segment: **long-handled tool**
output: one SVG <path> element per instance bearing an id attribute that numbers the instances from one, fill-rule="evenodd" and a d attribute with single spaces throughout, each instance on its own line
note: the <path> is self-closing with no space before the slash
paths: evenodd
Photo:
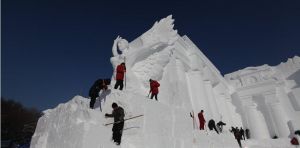
<path id="1" fill-rule="evenodd" d="M 124 119 L 124 121 L 130 120 L 136 118 L 143 116 L 144 115 L 136 115 L 138 116 L 129 117 L 131 118 Z M 123 122 L 121 121 L 116 121 L 118 122 L 113 122 L 104 124 L 104 126 L 110 125 L 113 124 Z"/>

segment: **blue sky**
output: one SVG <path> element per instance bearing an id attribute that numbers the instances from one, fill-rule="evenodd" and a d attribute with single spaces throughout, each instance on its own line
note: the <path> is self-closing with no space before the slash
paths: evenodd
<path id="1" fill-rule="evenodd" d="M 42 110 L 54 107 L 60 103 L 67 101 L 77 94 L 87 96 L 88 90 L 94 81 L 99 78 L 110 78 L 113 70 L 109 61 L 111 54 L 111 49 L 114 39 L 119 35 L 131 41 L 152 27 L 154 22 L 171 14 L 175 20 L 175 27 L 180 35 L 188 35 L 191 39 L 223 74 L 229 73 L 250 66 L 259 66 L 263 64 L 276 65 L 295 55 L 300 55 L 300 0 L 254 0 L 250 1 L 230 0 L 167 1 L 160 1 L 156 0 L 148 1 L 135 0 L 131 1 L 71 0 L 7 0 L 2 2 L 2 17 L 1 76 L 2 97 L 16 100 L 29 107 L 36 107 Z"/>

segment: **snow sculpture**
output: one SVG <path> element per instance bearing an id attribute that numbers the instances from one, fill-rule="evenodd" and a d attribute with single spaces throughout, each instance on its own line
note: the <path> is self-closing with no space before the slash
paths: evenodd
<path id="1" fill-rule="evenodd" d="M 111 62 L 113 66 L 114 69 L 118 64 L 119 64 L 125 61 L 125 55 L 128 50 L 129 46 L 129 44 L 127 40 L 126 39 L 122 39 L 119 35 L 114 41 L 114 43 L 112 49 L 113 57 L 111 58 Z M 119 55 L 118 50 L 119 48 L 119 52 L 121 52 Z"/>
<path id="2" fill-rule="evenodd" d="M 300 64 L 296 60 L 300 58 L 296 56 L 291 61 L 291 59 L 286 63 L 282 63 L 275 67 L 266 65 L 255 67 L 250 67 L 225 75 L 225 77 L 236 89 L 234 94 L 237 101 L 240 101 L 242 105 L 240 112 L 243 114 L 247 115 L 243 122 L 245 123 L 244 126 L 252 131 L 254 137 L 258 139 L 264 139 L 276 136 L 279 137 L 287 137 L 291 132 L 287 123 L 291 121 L 294 126 L 300 129 L 299 101 L 300 97 L 294 92 L 299 92 L 299 78 Z M 260 114 L 260 118 L 253 118 L 255 113 Z M 253 108 L 253 104 L 259 105 Z M 264 134 L 260 133 L 265 130 Z M 267 128 L 263 125 L 268 125 Z"/>
<path id="3" fill-rule="evenodd" d="M 250 67 L 222 76 L 216 67 L 186 35 L 180 36 L 174 28 L 172 15 L 153 24 L 152 28 L 131 42 L 119 36 L 113 42 L 111 62 L 114 69 L 120 62 L 125 62 L 127 67 L 126 77 L 127 87 L 122 91 L 112 89 L 105 95 L 105 100 L 102 111 L 89 109 L 87 99 L 79 96 L 74 97 L 71 101 L 60 105 L 54 109 L 45 111 L 45 115 L 41 117 L 31 143 L 31 148 L 40 148 L 63 147 L 67 148 L 116 147 L 110 140 L 111 127 L 102 126 L 109 120 L 104 118 L 104 113 L 111 112 L 111 103 L 116 102 L 125 109 L 126 118 L 141 114 L 145 116 L 134 120 L 126 121 L 121 146 L 123 148 L 167 148 L 216 147 L 232 148 L 238 146 L 232 134 L 226 131 L 231 127 L 241 127 L 250 129 L 251 136 L 254 142 L 246 142 L 245 147 L 258 147 L 256 143 L 265 147 L 288 147 L 289 143 L 287 136 L 292 132 L 300 129 L 299 113 L 300 109 L 300 58 L 296 56 L 286 62 L 274 67 L 266 65 L 255 67 Z M 222 135 L 207 134 L 203 131 L 198 130 L 199 126 L 198 119 L 193 120 L 189 115 L 193 111 L 195 115 L 203 109 L 206 121 L 213 119 L 217 122 L 221 120 L 226 123 Z M 158 101 L 150 100 L 147 96 L 149 89 L 149 78 L 160 81 L 161 86 Z M 275 135 L 281 139 L 269 141 Z"/>
<path id="4" fill-rule="evenodd" d="M 128 44 L 128 41 L 118 36 L 115 40 L 113 46 L 112 51 L 114 56 L 112 61 L 113 61 L 113 66 L 115 62 L 114 58 L 115 58 L 121 55 L 122 56 L 127 58 L 126 64 L 131 67 L 136 61 L 139 57 L 145 53 L 149 52 L 151 52 L 147 54 L 150 54 L 154 52 L 152 51 L 159 50 L 159 47 L 172 45 L 177 39 L 177 31 L 173 29 L 174 25 L 173 24 L 174 20 L 172 19 L 172 15 L 167 16 L 169 17 L 163 19 L 158 22 L 155 22 L 155 23 L 152 28 L 143 34 L 138 38 L 134 41 Z M 122 53 L 118 54 L 117 50 L 117 46 Z"/>
<path id="5" fill-rule="evenodd" d="M 137 77 L 141 78 L 145 82 L 151 78 L 154 79 L 159 80 L 161 79 L 164 67 L 169 61 L 169 56 L 173 47 L 174 42 L 178 39 L 177 31 L 173 29 L 174 25 L 173 24 L 174 21 L 171 15 L 159 21 L 154 24 L 152 28 L 130 43 L 126 40 L 118 36 L 115 40 L 112 48 L 113 56 L 111 59 L 111 62 L 114 68 L 122 62 L 126 62 L 127 72 L 127 80 L 129 85 L 129 89 L 140 89 L 138 81 L 139 81 Z M 139 62 L 147 59 L 152 61 L 152 64 L 142 65 Z M 160 52 L 163 54 L 156 54 Z M 141 85 L 147 85 L 146 83 Z M 140 77 L 143 75 L 143 78 Z"/>

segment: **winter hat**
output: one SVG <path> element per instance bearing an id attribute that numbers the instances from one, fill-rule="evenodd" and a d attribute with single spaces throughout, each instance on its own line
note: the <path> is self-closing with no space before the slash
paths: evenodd
<path id="1" fill-rule="evenodd" d="M 115 102 L 113 103 L 112 104 L 112 108 L 118 107 L 118 106 Z"/>

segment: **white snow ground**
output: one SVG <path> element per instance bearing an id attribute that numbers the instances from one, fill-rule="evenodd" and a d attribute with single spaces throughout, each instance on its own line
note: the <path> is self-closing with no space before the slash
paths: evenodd
<path id="1" fill-rule="evenodd" d="M 144 96 L 139 96 L 124 95 L 126 92 L 121 92 L 117 90 L 113 90 L 108 98 L 101 103 L 104 107 L 101 113 L 99 107 L 93 110 L 88 107 L 89 103 L 88 99 L 80 96 L 76 96 L 68 102 L 60 105 L 54 109 L 46 110 L 44 115 L 40 120 L 31 143 L 31 148 L 112 148 L 116 147 L 129 148 L 195 148 L 203 147 L 208 148 L 238 148 L 238 145 L 232 133 L 225 131 L 219 135 L 214 131 L 201 131 L 197 129 L 193 130 L 192 120 L 187 113 L 182 115 L 185 118 L 179 123 L 175 123 L 176 119 L 169 118 L 177 115 L 174 110 L 171 114 L 164 109 L 169 107 Z M 111 140 L 111 131 L 112 125 L 104 126 L 105 123 L 111 122 L 114 120 L 104 118 L 104 113 L 111 112 L 111 102 L 116 102 L 122 106 L 126 112 L 126 118 L 141 114 L 145 116 L 126 121 L 125 123 L 121 146 L 116 146 Z M 285 148 L 292 147 L 289 143 L 289 138 L 273 140 L 271 139 L 259 140 L 252 140 L 242 141 L 243 147 L 252 148 Z M 179 133 L 181 136 L 174 137 L 168 130 Z M 150 127 L 145 130 L 145 126 Z M 122 95 L 125 97 L 120 97 Z"/>
<path id="2" fill-rule="evenodd" d="M 287 148 L 292 147 L 289 142 L 288 134 L 289 128 L 299 129 L 300 94 L 299 84 L 300 58 L 296 56 L 287 62 L 275 67 L 265 65 L 260 67 L 250 67 L 227 75 L 223 77 L 217 69 L 187 36 L 180 37 L 173 28 L 173 19 L 169 16 L 156 23 L 151 29 L 127 45 L 123 46 L 118 45 L 119 40 L 117 38 L 112 49 L 114 55 L 111 59 L 113 67 L 126 59 L 127 72 L 126 77 L 126 89 L 122 91 L 111 89 L 101 92 L 96 104 L 96 110 L 89 109 L 89 99 L 80 96 L 76 96 L 68 102 L 60 104 L 55 108 L 44 111 L 44 115 L 40 118 L 34 135 L 31 142 L 31 148 L 112 148 L 116 147 L 129 148 L 197 148 L 201 147 L 210 148 L 236 148 L 238 144 L 228 129 L 232 126 L 237 127 L 249 128 L 253 138 L 242 142 L 242 147 L 253 148 Z M 125 109 L 125 118 L 141 115 L 145 116 L 126 121 L 122 138 L 121 146 L 117 146 L 111 141 L 112 125 L 103 126 L 113 120 L 104 118 L 104 114 L 112 111 L 111 105 L 113 101 Z M 217 122 L 221 120 L 227 123 L 222 134 L 218 135 L 213 131 L 198 131 L 198 119 L 196 119 L 196 129 L 193 128 L 193 120 L 189 115 L 192 110 L 197 114 L 202 108 L 205 112 L 206 121 L 213 119 Z M 149 89 L 148 79 L 158 80 L 161 85 L 158 101 L 152 100 L 147 97 Z M 123 53 L 118 55 L 116 51 L 117 44 L 121 49 Z M 270 139 L 276 134 L 280 139 Z M 112 86 L 115 82 L 112 75 Z M 276 113 L 268 112 L 269 108 Z M 291 124 L 288 128 L 287 121 Z M 128 43 L 123 40 L 122 43 Z M 100 103 L 102 108 L 100 112 Z M 277 120 L 281 118 L 285 120 Z"/>

